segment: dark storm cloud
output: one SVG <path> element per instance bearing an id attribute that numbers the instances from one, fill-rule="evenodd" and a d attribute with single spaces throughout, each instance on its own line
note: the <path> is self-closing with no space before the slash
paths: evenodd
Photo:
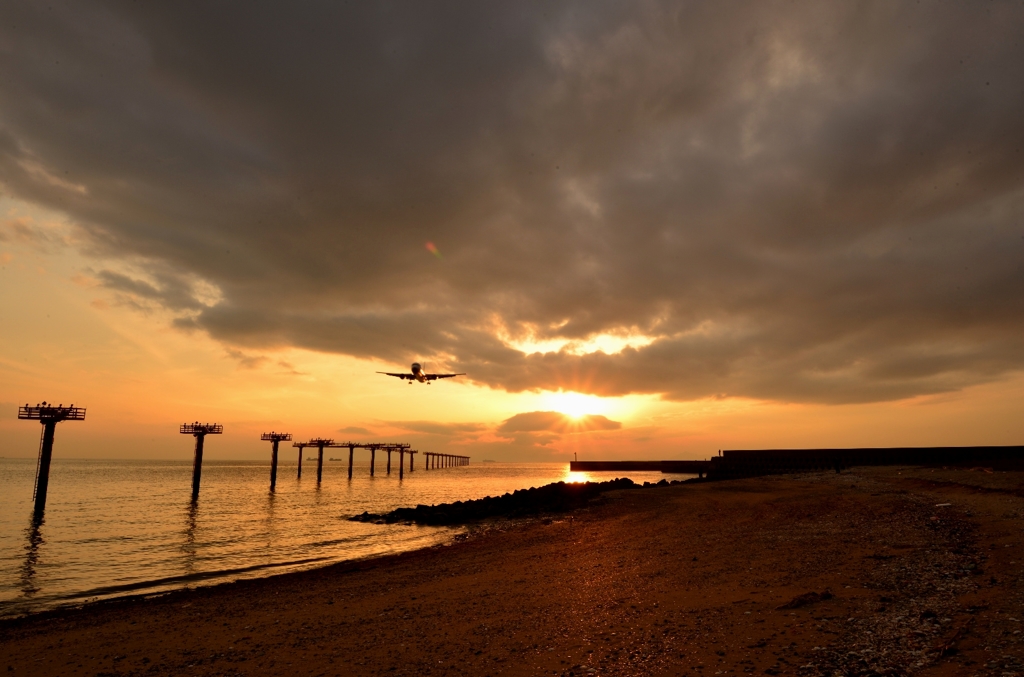
<path id="1" fill-rule="evenodd" d="M 295 346 L 407 364 L 417 358 L 467 371 L 476 382 L 510 390 L 567 387 L 605 394 L 656 392 L 677 400 L 717 395 L 833 403 L 895 399 L 997 379 L 1024 367 L 1024 7 L 1009 3 L 415 3 L 76 3 L 7 2 L 0 6 L 0 181 L 8 194 L 67 212 L 80 225 L 87 253 L 146 265 L 160 275 L 143 280 L 118 268 L 98 277 L 111 289 L 179 312 L 178 326 L 207 332 L 236 351 Z M 499 331 L 512 338 L 580 340 L 604 333 L 645 335 L 655 341 L 614 355 L 524 354 L 499 340 Z M 218 296 L 202 295 L 198 280 L 217 286 Z"/>
<path id="2" fill-rule="evenodd" d="M 194 287 L 174 271 L 151 271 L 154 283 L 110 270 L 102 270 L 96 273 L 97 279 L 102 286 L 117 293 L 124 302 L 144 307 L 147 302 L 153 302 L 173 310 L 197 310 L 204 306 L 196 299 Z"/>
<path id="3" fill-rule="evenodd" d="M 621 429 L 622 423 L 611 420 L 602 415 L 586 415 L 579 417 L 572 417 L 555 411 L 536 411 L 517 414 L 503 422 L 496 430 L 501 433 L 542 432 L 567 433 L 614 430 Z"/>

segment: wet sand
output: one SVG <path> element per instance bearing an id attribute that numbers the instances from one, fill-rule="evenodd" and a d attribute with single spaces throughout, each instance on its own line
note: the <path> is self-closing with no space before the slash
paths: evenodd
<path id="1" fill-rule="evenodd" d="M 1024 674 L 1024 547 L 1024 474 L 958 470 L 867 468 L 842 473 L 765 478 L 615 492 L 577 513 L 485 530 L 450 546 L 312 571 L 170 594 L 159 598 L 107 603 L 0 623 L 0 670 L 10 675 L 511 675 L 921 674 L 925 675 Z"/>

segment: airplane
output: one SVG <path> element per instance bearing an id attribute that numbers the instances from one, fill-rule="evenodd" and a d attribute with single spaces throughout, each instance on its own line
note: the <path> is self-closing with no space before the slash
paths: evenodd
<path id="1" fill-rule="evenodd" d="M 466 375 L 465 373 L 445 374 L 431 374 L 423 372 L 420 363 L 413 363 L 411 366 L 411 373 L 399 373 L 377 372 L 377 373 L 400 378 L 404 380 L 408 380 L 411 386 L 413 380 L 430 385 L 430 381 L 438 379 L 449 378 L 462 375 Z"/>

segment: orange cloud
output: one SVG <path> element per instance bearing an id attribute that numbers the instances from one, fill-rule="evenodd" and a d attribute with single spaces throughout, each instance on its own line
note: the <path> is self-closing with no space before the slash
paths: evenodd
<path id="1" fill-rule="evenodd" d="M 576 418 L 555 411 L 537 411 L 517 414 L 506 420 L 497 429 L 499 433 L 537 432 L 574 433 L 622 429 L 622 423 L 614 421 L 602 415 L 587 415 Z"/>

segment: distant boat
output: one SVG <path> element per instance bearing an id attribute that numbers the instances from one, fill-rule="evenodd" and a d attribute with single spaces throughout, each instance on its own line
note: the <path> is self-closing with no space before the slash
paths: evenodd
<path id="1" fill-rule="evenodd" d="M 306 460 L 309 461 L 316 460 L 316 457 L 307 457 Z"/>
<path id="2" fill-rule="evenodd" d="M 496 461 L 488 459 L 484 459 L 483 461 L 482 459 L 482 463 L 495 463 Z"/>
<path id="3" fill-rule="evenodd" d="M 332 461 L 341 461 L 344 459 L 331 457 L 327 460 Z"/>

